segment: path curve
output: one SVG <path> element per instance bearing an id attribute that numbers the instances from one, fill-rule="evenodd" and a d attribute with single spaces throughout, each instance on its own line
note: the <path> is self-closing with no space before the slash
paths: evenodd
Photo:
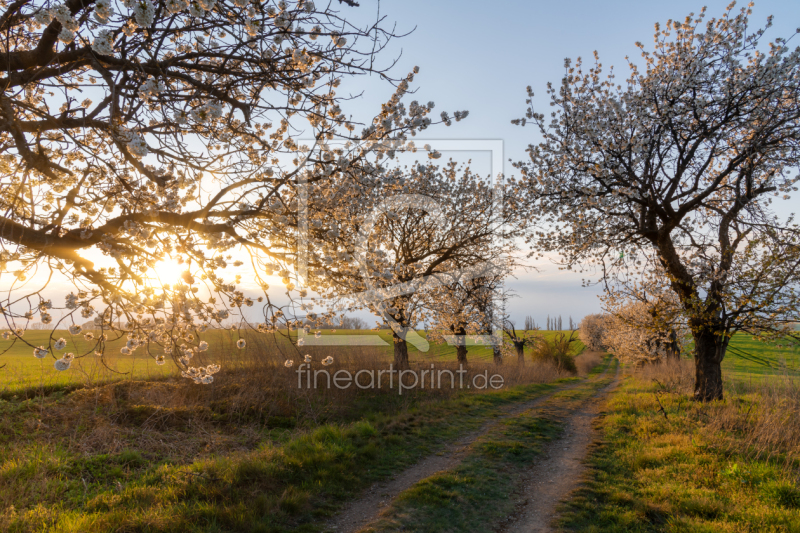
<path id="1" fill-rule="evenodd" d="M 470 447 L 477 439 L 488 432 L 501 421 L 535 407 L 542 403 L 555 394 L 575 388 L 586 382 L 582 380 L 572 384 L 557 388 L 541 396 L 529 401 L 511 406 L 503 410 L 503 414 L 495 419 L 486 423 L 477 430 L 469 433 L 436 454 L 428 456 L 388 481 L 377 483 L 365 491 L 363 495 L 349 504 L 326 524 L 327 529 L 339 533 L 354 533 L 376 520 L 385 506 L 393 501 L 396 496 L 422 480 L 441 471 L 452 469 L 459 465 L 467 454 Z M 598 377 L 598 380 L 607 373 L 611 365 L 609 364 Z"/>

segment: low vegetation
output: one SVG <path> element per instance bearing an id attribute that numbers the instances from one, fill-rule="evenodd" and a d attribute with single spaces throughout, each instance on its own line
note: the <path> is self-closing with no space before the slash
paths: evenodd
<path id="1" fill-rule="evenodd" d="M 57 386 L 9 392 L 0 399 L 0 503 L 0 530 L 17 532 L 50 531 L 279 531 L 295 529 L 313 531 L 345 501 L 375 481 L 397 472 L 499 414 L 502 406 L 534 398 L 574 377 L 553 365 L 541 364 L 495 366 L 479 362 L 471 363 L 464 382 L 485 371 L 501 374 L 508 386 L 501 390 L 411 389 L 400 395 L 397 390 L 298 388 L 296 368 L 283 367 L 285 354 L 264 348 L 250 358 L 232 357 L 211 387 L 203 387 L 173 376 L 151 381 L 124 379 L 91 387 Z M 330 370 L 386 368 L 387 356 L 368 347 L 308 347 L 313 362 L 332 354 L 335 361 Z M 455 367 L 453 362 L 441 361 L 436 368 Z M 431 365 L 427 361 L 416 362 L 421 369 Z M 581 367 L 590 368 L 592 355 Z"/>
<path id="2" fill-rule="evenodd" d="M 564 508 L 560 524 L 565 530 L 587 532 L 783 532 L 800 530 L 800 488 L 797 483 L 797 473 L 800 466 L 800 423 L 796 415 L 800 406 L 800 379 L 789 375 L 764 382 L 731 381 L 727 400 L 706 405 L 692 401 L 693 371 L 690 360 L 678 364 L 651 366 L 630 377 L 609 403 L 601 425 L 602 439 L 590 458 L 590 480 Z"/>

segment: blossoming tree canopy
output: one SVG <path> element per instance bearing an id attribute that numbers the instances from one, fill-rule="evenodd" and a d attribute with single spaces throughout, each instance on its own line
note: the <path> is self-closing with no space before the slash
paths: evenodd
<path id="1" fill-rule="evenodd" d="M 490 264 L 506 256 L 515 246 L 512 236 L 525 217 L 512 201 L 506 202 L 507 193 L 516 184 L 496 184 L 453 161 L 440 165 L 429 161 L 423 164 L 418 161 L 409 166 L 386 163 L 385 172 L 368 180 L 340 179 L 335 187 L 309 187 L 310 234 L 319 244 L 309 247 L 309 286 L 340 306 L 368 309 L 387 323 L 393 330 L 395 363 L 399 366 L 408 365 L 407 335 L 416 335 L 415 326 L 437 311 L 426 300 L 428 290 L 443 290 L 454 281 L 447 273 L 468 269 L 484 263 Z M 334 225 L 326 216 L 332 212 L 337 213 Z M 434 160 L 439 153 L 429 152 Z"/>
<path id="2" fill-rule="evenodd" d="M 749 27 L 750 6 L 735 12 L 732 4 L 721 18 L 706 20 L 705 13 L 656 28 L 654 51 L 648 51 L 639 43 L 645 68 L 629 63 L 630 75 L 622 85 L 610 74 L 604 78 L 599 60 L 587 70 L 581 61 L 567 63 L 561 88 L 547 88 L 555 110 L 550 121 L 530 108 L 519 124 L 533 121 L 543 136 L 543 142 L 529 147 L 530 161 L 520 163 L 540 208 L 551 221 L 551 231 L 533 236 L 541 249 L 560 250 L 567 265 L 591 263 L 602 267 L 605 277 L 625 281 L 623 274 L 640 269 L 635 256 L 655 255 L 684 311 L 694 342 L 696 369 L 696 398 L 704 401 L 722 398 L 721 364 L 731 335 L 736 331 L 775 336 L 789 335 L 791 322 L 798 320 L 800 269 L 800 229 L 791 218 L 778 219 L 769 208 L 773 198 L 797 190 L 796 170 L 800 161 L 800 48 L 791 49 L 784 38 L 765 43 L 765 30 Z"/>
<path id="3" fill-rule="evenodd" d="M 373 58 L 393 35 L 376 24 L 362 30 L 333 7 L 318 7 L 311 0 L 250 2 L 244 0 L 26 1 L 5 2 L 0 24 L 3 33 L 0 114 L 0 271 L 7 294 L 1 308 L 8 335 L 23 343 L 26 325 L 34 319 L 89 336 L 97 344 L 90 353 L 102 354 L 110 335 L 128 335 L 128 351 L 159 346 L 158 364 L 170 355 L 194 381 L 209 382 L 214 366 L 194 368 L 189 359 L 203 351 L 190 331 L 235 315 L 237 308 L 255 303 L 236 287 L 239 280 L 223 278 L 225 266 L 242 264 L 225 254 L 240 246 L 256 272 L 288 271 L 293 251 L 283 248 L 297 230 L 298 182 L 320 183 L 339 173 L 374 172 L 365 149 L 342 158 L 320 144 L 331 139 L 376 140 L 390 136 L 398 138 L 428 127 L 430 106 L 404 106 L 400 101 L 414 75 L 393 81 Z M 374 71 L 397 86 L 397 91 L 376 121 L 359 135 L 344 113 L 336 89 L 343 77 Z M 75 286 L 62 307 L 40 292 L 50 277 L 41 271 L 59 272 Z M 180 264 L 181 275 L 167 284 L 154 282 L 154 274 L 168 262 Z M 77 331 L 89 317 L 101 334 Z M 300 135 L 317 141 L 303 148 L 293 136 Z M 54 348 L 30 346 L 38 355 Z"/>

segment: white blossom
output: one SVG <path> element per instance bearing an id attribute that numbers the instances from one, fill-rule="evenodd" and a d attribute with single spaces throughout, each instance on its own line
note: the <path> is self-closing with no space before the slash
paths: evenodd
<path id="1" fill-rule="evenodd" d="M 114 10 L 110 0 L 96 0 L 95 4 L 95 8 L 94 15 L 96 20 L 101 24 L 107 24 L 109 20 L 114 13 Z"/>
<path id="2" fill-rule="evenodd" d="M 151 26 L 154 20 L 155 12 L 154 6 L 150 0 L 136 0 L 135 6 L 133 7 L 134 17 L 137 24 L 141 27 L 147 27 Z"/>
<path id="3" fill-rule="evenodd" d="M 72 33 L 78 31 L 79 25 L 70 12 L 69 8 L 64 3 L 50 10 L 50 15 L 61 23 L 62 27 Z"/>
<path id="4" fill-rule="evenodd" d="M 209 102 L 204 105 L 197 107 L 191 111 L 191 116 L 196 122 L 203 123 L 212 122 L 220 118 L 223 114 L 224 106 L 219 102 Z"/>
<path id="5" fill-rule="evenodd" d="M 101 30 L 96 38 L 92 41 L 92 49 L 96 54 L 108 56 L 113 54 L 113 33 L 109 30 Z"/>
<path id="6" fill-rule="evenodd" d="M 144 100 L 154 97 L 158 96 L 159 93 L 165 89 L 163 82 L 150 78 L 139 88 L 139 96 Z"/>
<path id="7" fill-rule="evenodd" d="M 49 25 L 53 18 L 53 13 L 48 9 L 40 9 L 34 16 L 34 20 L 41 25 L 45 26 Z"/>
<path id="8" fill-rule="evenodd" d="M 75 37 L 75 33 L 71 30 L 63 26 L 58 36 L 58 40 L 64 43 L 69 43 L 73 41 Z"/>
<path id="9" fill-rule="evenodd" d="M 169 13 L 174 14 L 186 10 L 189 6 L 189 0 L 166 0 L 165 5 L 166 8 Z"/>

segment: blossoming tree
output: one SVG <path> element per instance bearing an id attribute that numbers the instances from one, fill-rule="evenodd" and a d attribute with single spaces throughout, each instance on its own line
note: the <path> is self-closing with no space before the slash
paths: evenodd
<path id="1" fill-rule="evenodd" d="M 315 208 L 309 226 L 329 236 L 310 248 L 309 286 L 340 305 L 368 309 L 387 323 L 393 331 L 395 364 L 400 368 L 408 365 L 408 339 L 425 347 L 428 342 L 417 334 L 415 326 L 426 318 L 433 318 L 439 306 L 431 305 L 429 290 L 441 292 L 452 286 L 458 292 L 460 284 L 453 284 L 453 275 L 463 283 L 470 268 L 503 261 L 515 244 L 509 236 L 520 228 L 522 210 L 504 200 L 508 186 L 492 183 L 451 161 L 444 165 L 416 163 L 407 168 L 400 165 L 390 166 L 379 178 L 358 182 L 348 179 L 338 188 L 315 188 L 309 194 L 309 206 L 335 205 L 340 213 L 331 223 L 325 209 Z M 439 158 L 437 152 L 428 152 L 433 159 Z M 347 201 L 351 194 L 359 201 Z M 471 319 L 468 324 L 479 323 Z"/>
<path id="2" fill-rule="evenodd" d="M 641 46 L 644 69 L 632 63 L 626 83 L 618 84 L 612 72 L 604 79 L 600 62 L 585 70 L 581 61 L 567 63 L 561 88 L 547 88 L 555 110 L 550 121 L 531 108 L 517 123 L 534 122 L 544 139 L 529 148 L 530 161 L 520 163 L 541 211 L 551 220 L 550 230 L 533 236 L 543 250 L 560 250 L 567 265 L 598 264 L 606 279 L 627 280 L 622 274 L 637 271 L 636 253 L 655 255 L 685 314 L 695 345 L 696 380 L 695 397 L 703 402 L 723 397 L 721 366 L 730 337 L 737 331 L 783 337 L 800 314 L 798 292 L 800 277 L 800 228 L 790 219 L 778 219 L 769 208 L 773 198 L 797 190 L 796 168 L 800 162 L 800 48 L 791 49 L 783 38 L 764 43 L 764 29 L 752 29 L 749 23 L 750 7 L 734 12 L 732 4 L 721 18 L 705 20 L 705 13 L 656 28 L 654 51 Z"/>
<path id="3" fill-rule="evenodd" d="M 510 249 L 494 247 L 495 252 L 502 251 L 506 257 L 491 256 L 484 253 L 484 262 L 464 268 L 455 263 L 449 265 L 448 271 L 435 275 L 437 285 L 423 294 L 426 309 L 431 313 L 431 329 L 426 338 L 430 341 L 448 342 L 456 347 L 457 362 L 467 365 L 468 340 L 475 339 L 480 343 L 489 343 L 495 349 L 495 364 L 502 364 L 502 359 L 499 355 L 502 339 L 501 334 L 502 328 L 492 324 L 495 307 L 501 302 L 504 279 L 508 276 L 513 264 L 509 256 Z"/>
<path id="4" fill-rule="evenodd" d="M 320 143 L 336 138 L 358 140 L 396 137 L 428 127 L 427 107 L 417 106 L 412 117 L 400 101 L 414 75 L 394 81 L 373 60 L 393 35 L 378 24 L 357 28 L 333 4 L 318 8 L 313 1 L 177 0 L 22 0 L 5 3 L 0 22 L 3 38 L 0 107 L 0 274 L 6 294 L 0 310 L 15 342 L 25 342 L 24 331 L 32 319 L 81 335 L 80 323 L 92 317 L 100 334 L 86 333 L 96 344 L 92 351 L 102 356 L 109 336 L 127 335 L 127 350 L 156 347 L 158 364 L 171 355 L 188 378 L 208 383 L 216 366 L 195 367 L 190 359 L 207 348 L 195 333 L 255 303 L 224 268 L 250 262 L 255 273 L 288 271 L 294 252 L 284 247 L 297 230 L 298 183 L 323 183 L 339 172 L 373 174 L 367 150 L 338 159 Z M 359 134 L 342 110 L 343 100 L 335 91 L 343 78 L 373 71 L 398 87 L 380 119 Z M 53 276 L 60 276 L 74 286 L 64 305 L 54 304 L 43 291 Z M 183 274 L 166 284 L 155 279 L 168 261 L 179 263 Z M 51 336 L 50 346 L 32 347 L 38 358 L 58 350 Z M 298 134 L 313 140 L 310 146 L 298 146 Z"/>

